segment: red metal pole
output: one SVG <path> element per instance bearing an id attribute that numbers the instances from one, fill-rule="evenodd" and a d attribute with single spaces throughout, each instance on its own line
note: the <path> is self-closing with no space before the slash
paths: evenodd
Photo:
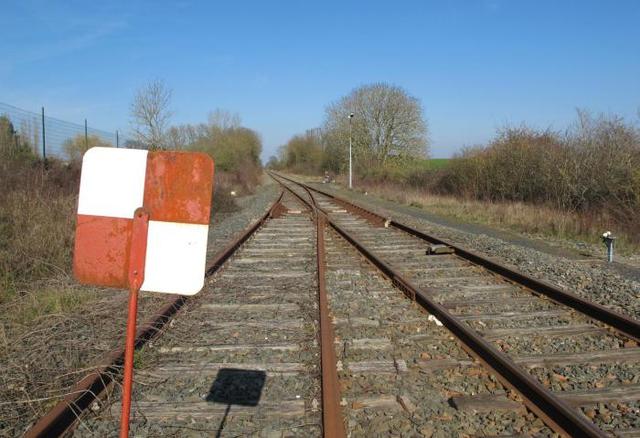
<path id="1" fill-rule="evenodd" d="M 131 399 L 133 372 L 133 364 L 135 345 L 136 324 L 137 310 L 138 288 L 132 287 L 129 293 L 128 317 L 126 338 L 125 351 L 124 372 L 123 389 L 122 404 L 121 421 L 120 438 L 128 438 Z"/>
<path id="2" fill-rule="evenodd" d="M 149 214 L 142 208 L 138 208 L 134 214 L 128 276 L 130 292 L 129 296 L 128 317 L 125 350 L 124 372 L 121 419 L 120 438 L 128 438 L 132 387 L 133 379 L 133 363 L 135 347 L 137 307 L 138 293 L 144 280 L 144 273 L 146 254 Z"/>

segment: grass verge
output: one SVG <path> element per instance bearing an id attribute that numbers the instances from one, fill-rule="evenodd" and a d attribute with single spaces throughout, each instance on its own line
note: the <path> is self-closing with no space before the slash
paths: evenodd
<path id="1" fill-rule="evenodd" d="M 606 216 L 603 211 L 600 215 L 565 212 L 553 208 L 516 202 L 494 202 L 464 199 L 447 196 L 435 195 L 423 190 L 390 183 L 385 184 L 365 182 L 360 182 L 358 190 L 374 194 L 384 199 L 427 210 L 436 215 L 461 221 L 488 225 L 517 232 L 564 240 L 579 241 L 595 244 L 601 244 L 600 237 L 604 231 L 611 230 L 618 238 L 616 242 L 616 251 L 624 255 L 637 254 L 640 250 L 639 237 L 616 231 L 613 219 Z"/>

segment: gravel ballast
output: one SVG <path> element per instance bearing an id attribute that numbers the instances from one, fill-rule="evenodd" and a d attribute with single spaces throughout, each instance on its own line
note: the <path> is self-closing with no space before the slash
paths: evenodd
<path id="1" fill-rule="evenodd" d="M 449 240 L 459 245 L 481 253 L 539 279 L 548 281 L 588 299 L 640 320 L 640 283 L 633 273 L 626 275 L 608 267 L 597 260 L 583 262 L 559 255 L 555 255 L 526 246 L 514 244 L 501 239 L 483 234 L 476 234 L 437 224 L 399 211 L 402 206 L 395 209 L 380 206 L 376 200 L 366 200 L 361 194 L 353 201 L 375 212 L 443 239 Z M 330 185 L 318 185 L 316 187 L 342 197 L 353 198 L 345 191 Z"/>

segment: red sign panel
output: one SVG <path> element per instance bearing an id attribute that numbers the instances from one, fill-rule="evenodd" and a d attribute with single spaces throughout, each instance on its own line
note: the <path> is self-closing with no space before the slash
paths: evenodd
<path id="1" fill-rule="evenodd" d="M 74 257 L 74 273 L 79 282 L 87 284 L 123 288 L 128 288 L 129 258 L 134 211 L 142 206 L 149 215 L 149 221 L 144 282 L 140 290 L 170 293 L 194 294 L 200 290 L 203 283 L 214 171 L 212 158 L 202 153 L 131 150 L 108 148 L 93 148 L 84 155 L 79 199 Z"/>

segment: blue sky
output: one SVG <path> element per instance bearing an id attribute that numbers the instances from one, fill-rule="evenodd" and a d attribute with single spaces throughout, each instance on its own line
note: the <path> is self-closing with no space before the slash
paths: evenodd
<path id="1" fill-rule="evenodd" d="M 129 126 L 129 106 L 135 90 L 153 78 L 162 78 L 173 90 L 174 123 L 205 122 L 208 112 L 218 107 L 240 113 L 244 124 L 262 134 L 265 159 L 292 135 L 322 124 L 325 106 L 362 84 L 381 81 L 397 84 L 421 100 L 429 123 L 432 157 L 448 157 L 463 146 L 488 141 L 499 126 L 525 121 L 536 127 L 562 129 L 575 118 L 576 107 L 637 119 L 640 106 L 640 1 L 528 1 L 508 0 L 426 1 L 375 1 L 137 2 L 105 2 L 4 0 L 0 17 L 0 101 L 34 111 L 44 105 L 51 116 L 80 123 L 86 117 L 95 128 L 126 131 Z"/>

